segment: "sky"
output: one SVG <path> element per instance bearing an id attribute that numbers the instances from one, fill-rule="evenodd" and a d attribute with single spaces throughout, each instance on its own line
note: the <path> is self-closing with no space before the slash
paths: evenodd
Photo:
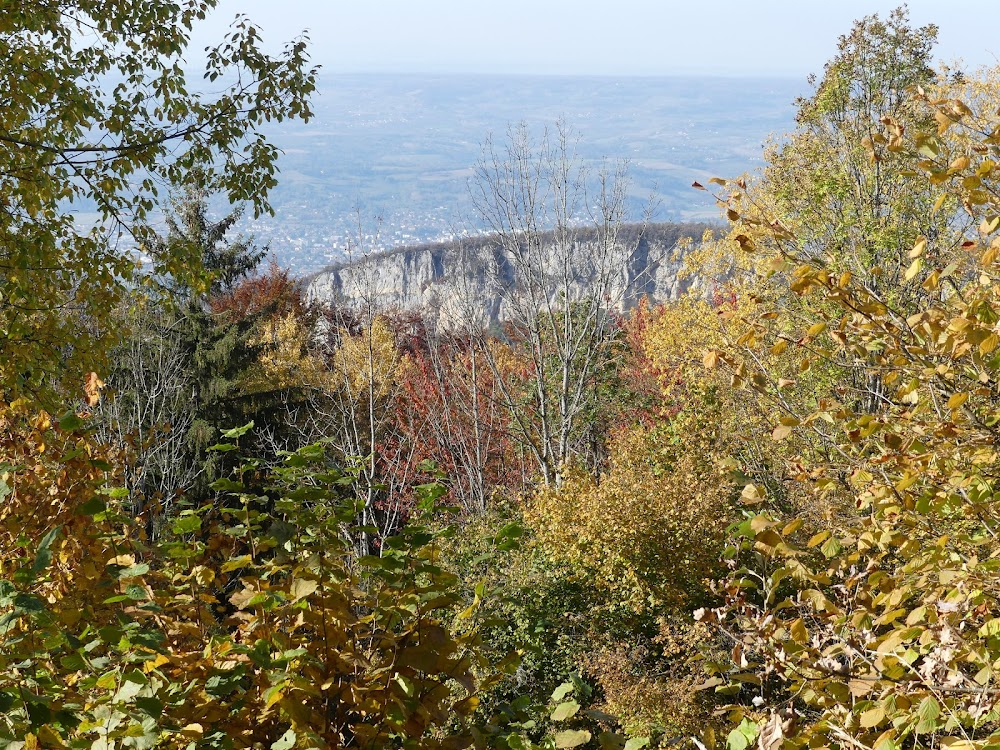
<path id="1" fill-rule="evenodd" d="M 681 75 L 685 74 L 802 76 L 821 72 L 824 62 L 834 54 L 838 36 L 849 31 L 853 20 L 876 12 L 885 17 L 899 2 L 847 0 L 485 0 L 223 0 L 194 35 L 192 50 L 218 41 L 236 14 L 244 13 L 262 29 L 265 40 L 276 48 L 308 29 L 313 57 L 326 73 L 383 72 L 608 75 Z M 940 27 L 936 58 L 947 63 L 961 58 L 967 68 L 1000 64 L 1000 41 L 996 31 L 1000 17 L 1000 0 L 910 0 L 910 21 L 916 25 L 933 23 Z"/>

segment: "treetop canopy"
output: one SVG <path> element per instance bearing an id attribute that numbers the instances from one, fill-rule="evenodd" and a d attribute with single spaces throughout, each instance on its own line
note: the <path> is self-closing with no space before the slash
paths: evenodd
<path id="1" fill-rule="evenodd" d="M 194 25 L 216 7 L 216 0 L 55 0 L 47 1 L 0 0 L 0 231 L 0 389 L 9 396 L 26 392 L 43 394 L 55 386 L 60 369 L 72 378 L 96 366 L 105 318 L 123 289 L 152 274 L 183 274 L 199 267 L 180 245 L 156 245 L 148 221 L 165 191 L 195 179 L 208 190 L 223 192 L 231 202 L 248 202 L 257 214 L 270 211 L 267 194 L 276 183 L 278 150 L 260 132 L 264 122 L 311 117 L 309 98 L 315 88 L 317 68 L 310 66 L 305 36 L 288 43 L 279 56 L 265 54 L 259 29 L 239 15 L 219 45 L 206 51 L 205 70 L 196 87 L 189 79 L 184 57 Z M 76 221 L 74 210 L 97 211 L 96 227 Z M 140 270 L 132 251 L 137 246 L 151 262 Z"/>

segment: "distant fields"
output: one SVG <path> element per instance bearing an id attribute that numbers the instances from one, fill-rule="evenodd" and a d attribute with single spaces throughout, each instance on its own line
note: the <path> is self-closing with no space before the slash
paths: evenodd
<path id="1" fill-rule="evenodd" d="M 628 159 L 633 182 L 632 201 L 637 218 L 650 196 L 657 201 L 656 220 L 714 219 L 718 214 L 710 196 L 690 189 L 690 182 L 716 176 L 735 176 L 758 165 L 767 135 L 783 133 L 792 127 L 793 100 L 808 90 L 804 80 L 713 77 L 625 78 L 505 76 L 352 75 L 323 77 L 315 105 L 316 117 L 308 124 L 280 125 L 270 135 L 282 150 L 280 184 L 272 195 L 277 216 L 244 224 L 271 248 L 280 261 L 297 272 L 314 271 L 335 258 L 360 227 L 368 242 L 387 247 L 444 239 L 453 234 L 478 231 L 466 184 L 488 133 L 500 140 L 509 124 L 523 120 L 539 130 L 562 116 L 579 134 L 578 156 L 595 167 L 604 159 Z"/>

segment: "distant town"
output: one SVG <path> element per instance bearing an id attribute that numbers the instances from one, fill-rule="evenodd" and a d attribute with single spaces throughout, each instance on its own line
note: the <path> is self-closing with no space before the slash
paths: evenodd
<path id="1" fill-rule="evenodd" d="M 322 77 L 312 121 L 280 125 L 270 135 L 283 152 L 279 184 L 271 194 L 275 217 L 245 217 L 239 229 L 252 235 L 295 274 L 311 273 L 355 250 L 369 251 L 450 239 L 483 231 L 469 195 L 469 184 L 484 141 L 491 134 L 499 144 L 509 126 L 523 120 L 538 134 L 561 118 L 577 133 L 576 156 L 595 169 L 604 161 L 628 160 L 632 187 L 630 198 L 635 220 L 641 218 L 652 200 L 654 221 L 714 220 L 719 212 L 710 196 L 691 189 L 691 182 L 717 176 L 736 176 L 761 164 L 763 143 L 793 127 L 793 98 L 805 92 L 806 82 L 798 79 L 642 78 L 351 75 Z"/>

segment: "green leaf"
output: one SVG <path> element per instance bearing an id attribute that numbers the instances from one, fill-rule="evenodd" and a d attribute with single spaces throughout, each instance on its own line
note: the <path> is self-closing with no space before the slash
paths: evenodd
<path id="1" fill-rule="evenodd" d="M 756 740 L 759 729 L 756 723 L 744 718 L 738 726 L 729 733 L 726 744 L 728 750 L 744 750 L 752 743 Z"/>
<path id="2" fill-rule="evenodd" d="M 940 715 L 940 707 L 935 698 L 931 696 L 927 696 L 920 703 L 917 710 L 918 723 L 915 729 L 916 733 L 921 734 L 927 734 L 936 731 L 938 723 L 937 720 Z"/>
<path id="3" fill-rule="evenodd" d="M 71 410 L 59 418 L 59 428 L 68 432 L 73 432 L 79 430 L 84 426 L 84 422 L 75 412 Z"/>
<path id="4" fill-rule="evenodd" d="M 624 750 L 639 750 L 644 747 L 648 746 L 650 741 L 648 737 L 642 737 L 638 738 L 633 738 L 627 741 L 625 744 Z"/>
<path id="5" fill-rule="evenodd" d="M 104 512 L 107 510 L 107 505 L 105 501 L 99 497 L 95 496 L 81 505 L 78 510 L 79 515 L 83 515 L 94 516 Z"/>
<path id="6" fill-rule="evenodd" d="M 292 729 L 288 729 L 282 736 L 271 745 L 272 750 L 291 750 L 295 743 L 296 738 L 296 734 Z"/>
<path id="7" fill-rule="evenodd" d="M 577 713 L 581 708 L 580 704 L 575 701 L 567 701 L 559 704 L 553 711 L 550 718 L 554 721 L 564 721 Z"/>
<path id="8" fill-rule="evenodd" d="M 246 489 L 243 483 L 231 480 L 227 478 L 220 478 L 210 483 L 210 488 L 218 492 L 242 492 Z"/>
<path id="9" fill-rule="evenodd" d="M 553 739 L 557 748 L 573 748 L 585 744 L 591 740 L 591 733 L 586 730 L 564 730 L 555 734 Z"/>
<path id="10" fill-rule="evenodd" d="M 573 684 L 570 682 L 563 683 L 554 690 L 551 697 L 552 701 L 560 701 L 564 698 L 572 693 L 574 688 Z"/>
<path id="11" fill-rule="evenodd" d="M 174 534 L 180 535 L 197 531 L 201 528 L 201 519 L 195 515 L 179 516 L 173 523 L 172 528 Z"/>
<path id="12" fill-rule="evenodd" d="M 240 427 L 232 428 L 223 432 L 222 437 L 229 439 L 233 439 L 238 438 L 245 434 L 249 431 L 254 428 L 254 421 L 253 420 Z M 292 733 L 292 740 L 294 743 L 294 733 Z"/>
<path id="13" fill-rule="evenodd" d="M 438 482 L 434 482 L 425 484 L 414 486 L 414 492 L 417 498 L 417 506 L 420 510 L 428 513 L 436 510 L 436 501 L 447 493 L 447 487 Z"/>
<path id="14" fill-rule="evenodd" d="M 156 698 L 146 697 L 138 697 L 134 700 L 136 707 L 151 717 L 157 719 L 162 713 L 164 707 L 162 702 Z"/>
<path id="15" fill-rule="evenodd" d="M 206 451 L 209 452 L 228 452 L 238 450 L 238 447 L 235 445 L 227 443 L 218 443 L 207 448 Z"/>
<path id="16" fill-rule="evenodd" d="M 50 564 L 52 557 L 51 545 L 55 540 L 59 533 L 61 527 L 55 527 L 45 534 L 39 545 L 32 568 L 32 576 L 36 576 L 44 570 Z"/>
<path id="17" fill-rule="evenodd" d="M 149 565 L 145 563 L 140 563 L 119 570 L 116 575 L 119 580 L 129 578 L 142 576 L 148 573 L 150 569 Z"/>

